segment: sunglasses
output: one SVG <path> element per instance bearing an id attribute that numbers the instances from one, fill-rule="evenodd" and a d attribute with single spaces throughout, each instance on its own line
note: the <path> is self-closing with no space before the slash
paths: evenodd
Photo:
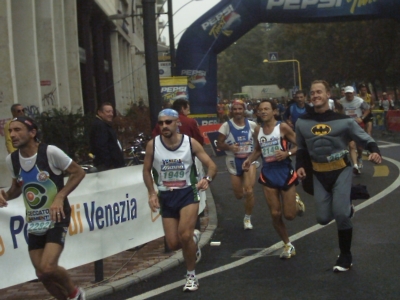
<path id="1" fill-rule="evenodd" d="M 25 112 L 25 109 L 21 109 L 23 110 L 16 110 L 17 113 Z"/>
<path id="2" fill-rule="evenodd" d="M 163 126 L 164 123 L 167 125 L 173 124 L 171 123 L 175 120 L 166 120 L 164 121 L 159 121 L 157 122 L 159 126 Z"/>

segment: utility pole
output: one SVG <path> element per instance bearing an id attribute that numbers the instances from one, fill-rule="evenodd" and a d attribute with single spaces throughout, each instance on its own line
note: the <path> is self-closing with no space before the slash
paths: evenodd
<path id="1" fill-rule="evenodd" d="M 161 95 L 159 78 L 158 57 L 157 40 L 156 23 L 156 8 L 155 4 L 156 0 L 142 0 L 143 8 L 143 23 L 144 39 L 145 53 L 146 73 L 148 94 L 149 102 L 151 125 L 154 129 L 158 119 L 158 114 L 161 110 Z"/>
<path id="2" fill-rule="evenodd" d="M 175 50 L 174 35 L 173 16 L 172 0 L 168 0 L 168 16 L 169 36 L 170 52 L 171 72 L 171 76 L 175 76 Z"/>

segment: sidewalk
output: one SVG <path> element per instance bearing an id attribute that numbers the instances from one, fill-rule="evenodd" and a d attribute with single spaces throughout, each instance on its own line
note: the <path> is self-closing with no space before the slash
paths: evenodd
<path id="1" fill-rule="evenodd" d="M 104 259 L 103 258 L 104 270 L 104 282 L 94 283 L 94 263 L 86 264 L 68 271 L 74 281 L 86 290 L 86 299 L 92 299 L 109 294 L 116 290 L 122 289 L 129 285 L 136 283 L 161 273 L 183 262 L 182 252 L 180 250 L 175 252 L 165 253 L 164 248 L 164 238 L 160 238 L 148 243 L 137 251 L 125 251 Z M 39 282 L 28 282 L 0 290 L 0 300 L 24 300 L 26 299 L 35 300 L 53 299 Z M 202 235 L 200 242 L 201 247 L 208 243 L 217 225 L 216 212 L 214 201 L 209 188 L 207 191 L 207 205 L 204 211 L 204 216 L 200 219 Z"/>

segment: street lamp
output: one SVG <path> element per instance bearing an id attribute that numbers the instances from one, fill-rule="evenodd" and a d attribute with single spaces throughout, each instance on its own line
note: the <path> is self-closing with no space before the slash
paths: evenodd
<path id="1" fill-rule="evenodd" d="M 269 61 L 268 59 L 264 59 L 263 62 L 264 63 L 279 63 L 292 62 L 296 62 L 298 67 L 298 71 L 299 85 L 300 90 L 302 90 L 301 76 L 300 67 L 300 63 L 299 61 L 294 59 L 290 60 L 285 60 Z"/>

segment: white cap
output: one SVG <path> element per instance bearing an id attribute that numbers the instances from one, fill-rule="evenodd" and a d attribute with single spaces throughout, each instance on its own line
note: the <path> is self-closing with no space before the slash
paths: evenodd
<path id="1" fill-rule="evenodd" d="M 354 88 L 351 86 L 346 86 L 344 90 L 345 93 L 354 93 Z"/>

